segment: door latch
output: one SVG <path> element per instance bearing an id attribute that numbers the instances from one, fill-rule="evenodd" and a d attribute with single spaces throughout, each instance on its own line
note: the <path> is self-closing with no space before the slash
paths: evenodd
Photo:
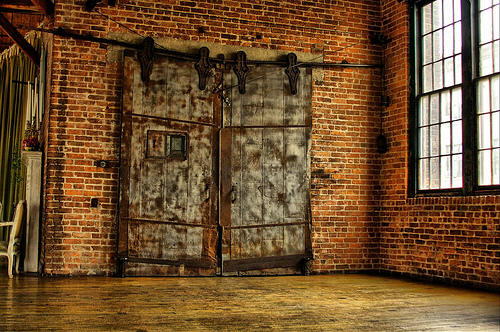
<path id="1" fill-rule="evenodd" d="M 231 193 L 231 202 L 234 203 L 237 199 L 237 193 L 236 186 L 233 185 L 231 188 L 230 195 Z"/>

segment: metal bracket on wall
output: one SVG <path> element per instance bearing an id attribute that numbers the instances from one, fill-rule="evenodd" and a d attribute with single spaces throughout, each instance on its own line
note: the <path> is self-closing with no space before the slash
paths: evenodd
<path id="1" fill-rule="evenodd" d="M 285 71 L 289 79 L 290 91 L 292 95 L 298 94 L 297 93 L 297 84 L 298 78 L 300 74 L 300 71 L 297 64 L 297 57 L 295 53 L 289 53 L 287 56 L 288 61 L 288 65 Z"/>
<path id="2" fill-rule="evenodd" d="M 150 76 L 152 72 L 154 59 L 154 40 L 150 37 L 146 37 L 143 41 L 142 45 L 142 49 L 138 53 L 138 59 L 140 63 L 141 71 L 141 78 L 144 83 L 148 83 L 150 79 Z"/>
<path id="3" fill-rule="evenodd" d="M 199 51 L 199 59 L 197 63 L 195 63 L 195 69 L 197 70 L 199 78 L 199 89 L 201 90 L 205 90 L 207 83 L 208 78 L 212 68 L 212 66 L 209 59 L 209 49 L 206 47 L 202 47 Z"/>
<path id="4" fill-rule="evenodd" d="M 233 71 L 234 71 L 237 77 L 238 81 L 238 87 L 240 94 L 244 94 L 246 90 L 246 78 L 249 71 L 249 69 L 247 65 L 247 62 L 246 53 L 242 51 L 238 51 L 236 54 L 236 62 L 233 67 Z"/>

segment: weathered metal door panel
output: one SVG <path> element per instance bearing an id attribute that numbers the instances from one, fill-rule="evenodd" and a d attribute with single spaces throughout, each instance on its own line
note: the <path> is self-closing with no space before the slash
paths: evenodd
<path id="1" fill-rule="evenodd" d="M 120 183 L 120 212 L 118 253 L 122 263 L 122 273 L 131 275 L 188 274 L 215 274 L 216 269 L 217 217 L 217 168 L 217 125 L 220 106 L 217 95 L 213 95 L 215 76 L 209 83 L 209 87 L 205 91 L 198 90 L 198 76 L 192 62 L 185 62 L 159 57 L 155 60 L 150 80 L 147 84 L 141 80 L 139 62 L 134 58 L 126 56 L 124 72 L 124 99 L 122 123 L 122 141 Z"/>
<path id="2" fill-rule="evenodd" d="M 298 95 L 291 95 L 287 78 L 282 68 L 264 66 L 251 68 L 245 94 L 239 94 L 236 75 L 225 73 L 225 86 L 231 93 L 231 104 L 224 107 L 224 128 L 221 137 L 221 183 L 222 187 L 221 200 L 222 250 L 223 272 L 268 273 L 296 273 L 300 271 L 299 263 L 302 259 L 311 255 L 309 226 L 310 222 L 309 205 L 311 106 L 311 70 L 304 70 L 299 79 Z"/>

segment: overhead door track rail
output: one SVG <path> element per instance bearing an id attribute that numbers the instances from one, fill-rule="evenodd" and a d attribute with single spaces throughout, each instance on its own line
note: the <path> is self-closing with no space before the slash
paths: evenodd
<path id="1" fill-rule="evenodd" d="M 56 29 L 45 29 L 39 28 L 35 30 L 53 34 L 62 37 L 72 38 L 73 39 L 106 44 L 120 46 L 130 49 L 141 50 L 144 48 L 142 43 L 137 44 L 105 38 L 96 37 L 89 34 L 80 34 L 68 31 L 60 27 Z M 297 67 L 320 67 L 324 68 L 333 67 L 360 68 L 382 68 L 383 64 L 372 64 L 350 63 L 344 62 L 298 62 Z M 165 49 L 167 48 L 154 48 L 154 53 L 164 55 L 168 57 L 195 62 L 199 60 L 199 54 L 186 53 Z M 278 60 L 274 61 L 270 60 L 247 60 L 246 63 L 256 65 L 274 65 L 287 66 L 289 61 L 285 60 Z M 210 58 L 210 61 L 214 63 L 231 64 L 235 64 L 237 60 L 230 59 Z"/>

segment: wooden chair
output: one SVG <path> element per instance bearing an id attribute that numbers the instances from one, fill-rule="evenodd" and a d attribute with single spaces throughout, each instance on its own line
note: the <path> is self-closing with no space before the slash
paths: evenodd
<path id="1" fill-rule="evenodd" d="M 12 271 L 15 260 L 16 273 L 20 272 L 19 271 L 19 267 L 21 247 L 21 237 L 22 221 L 24 217 L 25 207 L 25 201 L 21 200 L 17 204 L 14 215 L 13 220 L 9 222 L 0 222 L 0 227 L 7 227 L 11 226 L 10 234 L 8 241 L 0 241 L 0 256 L 6 256 L 8 259 L 8 271 L 9 279 L 13 277 Z"/>

